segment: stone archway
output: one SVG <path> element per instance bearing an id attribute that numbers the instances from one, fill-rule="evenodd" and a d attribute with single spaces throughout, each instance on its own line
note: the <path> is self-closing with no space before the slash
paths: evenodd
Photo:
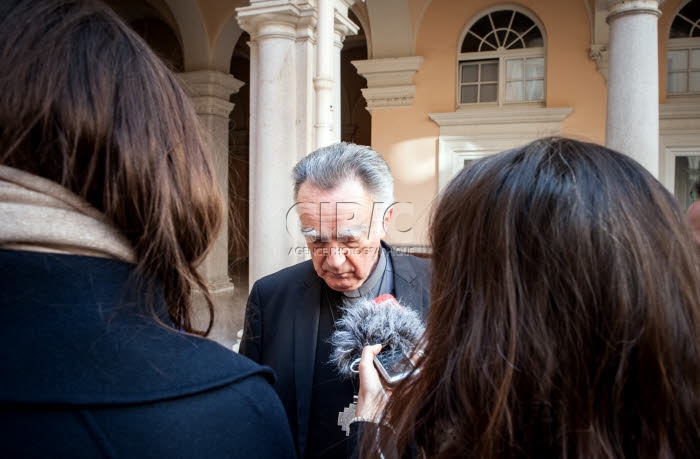
<path id="1" fill-rule="evenodd" d="M 231 101 L 234 105 L 229 121 L 229 197 L 231 218 L 229 228 L 229 273 L 234 284 L 238 286 L 248 286 L 249 252 L 249 167 L 250 163 L 249 150 L 250 86 L 250 50 L 248 44 L 250 38 L 248 33 L 242 32 L 231 54 L 229 72 L 237 79 L 244 83 L 238 93 L 231 96 Z M 248 291 L 246 288 L 237 288 L 234 301 L 244 307 Z"/>
<path id="2" fill-rule="evenodd" d="M 105 0 L 105 3 L 117 13 L 132 29 L 138 33 L 155 53 L 175 72 L 182 72 L 184 68 L 184 53 L 178 26 L 168 7 L 162 2 L 154 1 L 153 3 L 136 0 Z"/>
<path id="3" fill-rule="evenodd" d="M 235 5 L 228 5 L 228 19 L 213 13 L 212 4 L 195 0 L 106 0 L 108 4 L 136 31 L 142 36 L 153 50 L 176 72 L 192 101 L 203 126 L 211 141 L 212 157 L 216 174 L 223 190 L 229 189 L 229 142 L 228 121 L 233 107 L 231 96 L 239 90 L 242 83 L 229 74 L 230 55 L 241 31 L 232 19 L 235 12 Z M 222 232 L 199 269 L 206 280 L 214 301 L 215 319 L 210 337 L 228 347 L 236 341 L 236 332 L 243 324 L 244 306 L 233 302 L 234 287 L 228 272 L 229 244 L 228 218 L 222 226 Z M 208 320 L 207 309 L 200 295 L 194 294 L 192 322 L 200 329 L 206 327 Z"/>
<path id="4" fill-rule="evenodd" d="M 367 80 L 358 74 L 357 70 L 351 62 L 357 60 L 366 60 L 368 53 L 368 44 L 365 32 L 360 21 L 351 10 L 348 15 L 351 20 L 360 27 L 356 35 L 352 35 L 345 38 L 341 52 L 341 140 L 366 145 L 371 145 L 371 115 L 366 109 L 367 104 L 360 90 L 367 87 Z"/>

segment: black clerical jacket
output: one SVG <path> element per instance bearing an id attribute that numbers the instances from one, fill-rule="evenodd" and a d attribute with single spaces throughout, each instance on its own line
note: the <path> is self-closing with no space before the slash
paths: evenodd
<path id="1" fill-rule="evenodd" d="M 308 434 L 314 367 L 321 301 L 321 288 L 323 280 L 317 276 L 310 259 L 260 279 L 254 284 L 247 303 L 244 335 L 240 347 L 240 352 L 258 363 L 272 367 L 278 377 L 275 386 L 287 413 L 299 456 L 304 456 Z M 428 260 L 394 251 L 389 245 L 383 243 L 389 254 L 393 267 L 395 296 L 404 305 L 420 312 L 425 320 L 429 307 L 429 284 L 430 270 Z"/>

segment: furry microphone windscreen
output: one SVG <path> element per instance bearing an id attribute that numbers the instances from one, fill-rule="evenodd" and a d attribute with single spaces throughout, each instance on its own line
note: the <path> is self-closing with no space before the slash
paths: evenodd
<path id="1" fill-rule="evenodd" d="M 331 337 L 332 351 L 330 357 L 330 363 L 335 364 L 340 375 L 348 378 L 354 374 L 351 370 L 352 363 L 361 356 L 363 348 L 367 345 L 382 344 L 383 349 L 402 349 L 407 355 L 411 355 L 417 342 L 423 334 L 425 327 L 418 313 L 411 309 L 402 307 L 392 295 L 383 295 L 374 300 L 363 298 L 344 308 L 342 316 L 336 323 L 336 329 Z"/>

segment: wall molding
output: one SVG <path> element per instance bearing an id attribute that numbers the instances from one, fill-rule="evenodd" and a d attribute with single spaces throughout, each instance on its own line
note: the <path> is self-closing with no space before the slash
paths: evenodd
<path id="1" fill-rule="evenodd" d="M 438 184 L 440 191 L 464 166 L 466 161 L 474 160 L 525 144 L 538 138 L 562 134 L 562 122 L 574 111 L 572 107 L 552 108 L 532 106 L 518 106 L 516 107 L 487 107 L 444 113 L 434 113 L 428 115 L 440 128 L 440 135 L 438 141 Z"/>
<path id="2" fill-rule="evenodd" d="M 367 110 L 371 112 L 372 110 L 379 109 L 407 107 L 412 105 L 415 93 L 415 86 L 412 79 L 423 63 L 423 58 L 419 56 L 409 56 L 409 57 L 374 59 L 351 62 L 357 68 L 358 73 L 366 79 L 368 87 L 362 90 L 363 95 L 367 101 Z"/>

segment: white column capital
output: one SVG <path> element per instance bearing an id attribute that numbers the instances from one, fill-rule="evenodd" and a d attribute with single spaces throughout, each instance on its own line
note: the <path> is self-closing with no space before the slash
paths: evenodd
<path id="1" fill-rule="evenodd" d="M 315 27 L 316 22 L 315 7 L 308 3 L 297 4 L 284 0 L 274 0 L 262 2 L 252 2 L 251 6 L 237 8 L 237 19 L 241 28 L 250 34 L 252 40 L 267 36 L 273 36 L 287 38 L 296 38 L 296 28 L 307 26 Z"/>
<path id="2" fill-rule="evenodd" d="M 597 65 L 597 69 L 603 76 L 606 82 L 608 78 L 609 58 L 608 46 L 605 44 L 600 44 L 596 45 L 591 45 L 589 56 L 595 61 Z"/>
<path id="3" fill-rule="evenodd" d="M 336 37 L 336 43 L 343 41 L 346 36 L 350 35 L 354 35 L 359 31 L 359 26 L 352 22 L 348 17 L 346 13 L 344 14 L 340 11 L 336 10 L 335 13 L 334 30 Z"/>
<path id="4" fill-rule="evenodd" d="M 232 75 L 217 71 L 209 70 L 200 70 L 191 72 L 181 73 L 178 76 L 182 82 L 185 90 L 192 100 L 195 106 L 196 112 L 201 115 L 213 115 L 217 116 L 228 117 L 233 108 L 233 104 L 229 100 L 231 94 L 237 93 L 244 84 L 242 81 L 236 79 Z"/>
<path id="5" fill-rule="evenodd" d="M 607 22 L 610 23 L 610 21 L 620 16 L 630 14 L 652 14 L 658 16 L 662 15 L 659 6 L 663 4 L 663 0 L 608 0 L 608 7 Z"/>
<path id="6" fill-rule="evenodd" d="M 412 105 L 415 91 L 415 85 L 413 85 L 413 77 L 423 63 L 423 56 L 410 56 L 408 57 L 375 59 L 360 61 L 351 61 L 361 75 L 366 78 L 368 87 L 362 90 L 364 96 L 367 101 L 367 108 L 370 112 L 374 109 L 406 107 Z"/>
<path id="7" fill-rule="evenodd" d="M 337 0 L 338 4 L 342 5 L 345 9 L 349 9 L 351 6 L 359 1 L 362 3 L 366 1 L 364 0 Z"/>

